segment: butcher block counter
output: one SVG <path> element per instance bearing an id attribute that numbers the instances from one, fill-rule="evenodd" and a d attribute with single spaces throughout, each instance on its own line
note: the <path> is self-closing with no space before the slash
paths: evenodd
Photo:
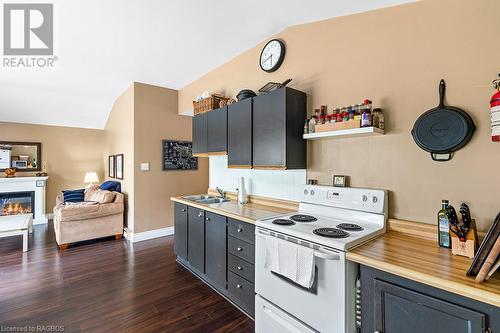
<path id="1" fill-rule="evenodd" d="M 171 200 L 183 204 L 228 217 L 249 223 L 255 224 L 256 220 L 280 215 L 284 215 L 297 210 L 298 208 L 298 203 L 290 201 L 254 196 L 249 196 L 249 200 L 250 202 L 243 205 L 237 204 L 235 193 L 228 193 L 227 195 L 231 200 L 226 202 L 210 204 L 203 204 L 180 197 L 172 197 Z M 208 194 L 211 195 L 216 195 L 213 191 L 209 189 Z"/>
<path id="2" fill-rule="evenodd" d="M 434 287 L 489 304 L 500 307 L 500 279 L 498 271 L 489 280 L 482 283 L 476 283 L 474 279 L 465 275 L 470 265 L 472 260 L 465 257 L 452 255 L 450 249 L 440 248 L 437 244 L 436 226 L 397 220 L 389 220 L 387 233 L 350 251 L 347 255 L 347 259 L 364 265 Z"/>

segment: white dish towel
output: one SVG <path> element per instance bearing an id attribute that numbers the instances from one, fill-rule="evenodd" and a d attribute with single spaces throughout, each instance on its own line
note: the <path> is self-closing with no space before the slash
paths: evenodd
<path id="1" fill-rule="evenodd" d="M 314 250 L 310 248 L 292 243 L 288 241 L 282 240 L 272 236 L 265 236 L 265 240 L 266 254 L 264 267 L 267 269 L 284 276 L 298 284 L 306 288 L 311 288 L 314 282 L 315 272 Z"/>

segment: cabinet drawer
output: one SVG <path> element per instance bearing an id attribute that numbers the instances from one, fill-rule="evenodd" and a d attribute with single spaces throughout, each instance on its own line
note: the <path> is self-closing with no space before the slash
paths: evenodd
<path id="1" fill-rule="evenodd" d="M 238 257 L 231 254 L 229 254 L 228 259 L 228 269 L 232 272 L 242 277 L 243 277 L 251 282 L 254 282 L 254 276 L 255 274 L 254 265 Z"/>
<path id="2" fill-rule="evenodd" d="M 240 258 L 244 259 L 253 264 L 254 262 L 255 253 L 254 249 L 254 245 L 247 243 L 246 242 L 236 238 L 232 237 L 228 237 L 228 252 Z"/>
<path id="3" fill-rule="evenodd" d="M 254 244 L 255 238 L 255 226 L 251 224 L 240 221 L 234 219 L 228 218 L 228 233 L 232 236 L 245 241 L 251 244 Z"/>
<path id="4" fill-rule="evenodd" d="M 228 289 L 229 293 L 233 296 L 232 300 L 237 304 L 247 311 L 250 315 L 254 316 L 255 306 L 255 291 L 254 284 L 235 274 L 231 272 L 228 272 Z"/>

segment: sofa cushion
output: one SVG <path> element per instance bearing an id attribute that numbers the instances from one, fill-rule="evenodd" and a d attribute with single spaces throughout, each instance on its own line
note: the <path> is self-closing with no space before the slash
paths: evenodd
<path id="1" fill-rule="evenodd" d="M 112 203 L 114 201 L 115 197 L 115 193 L 110 191 L 102 190 L 100 188 L 96 187 L 90 187 L 85 194 L 85 201 L 96 202 L 102 204 Z"/>
<path id="2" fill-rule="evenodd" d="M 116 181 L 105 181 L 100 185 L 100 189 L 103 190 L 114 191 L 122 193 L 121 192 L 121 183 Z"/>
<path id="3" fill-rule="evenodd" d="M 70 190 L 62 191 L 64 200 L 64 203 L 69 202 L 81 202 L 85 201 L 84 198 L 84 194 L 85 190 L 83 189 L 80 189 L 76 190 Z"/>

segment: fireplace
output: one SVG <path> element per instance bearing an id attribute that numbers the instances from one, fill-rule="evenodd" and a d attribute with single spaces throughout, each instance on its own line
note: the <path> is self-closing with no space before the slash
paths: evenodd
<path id="1" fill-rule="evenodd" d="M 35 191 L 28 191 L 26 192 L 14 192 L 0 193 L 0 216 L 12 215 L 23 214 L 27 214 L 32 213 L 34 216 L 35 208 Z"/>

